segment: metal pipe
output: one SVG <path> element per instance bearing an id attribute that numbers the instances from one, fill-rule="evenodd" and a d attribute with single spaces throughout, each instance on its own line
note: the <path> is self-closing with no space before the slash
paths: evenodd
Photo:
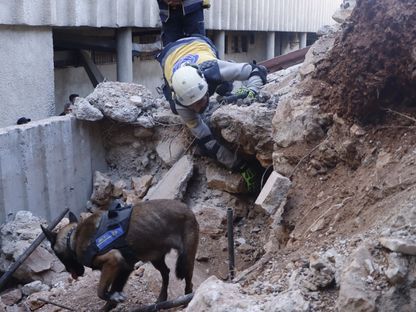
<path id="1" fill-rule="evenodd" d="M 234 245 L 233 224 L 233 209 L 231 208 L 227 208 L 227 228 L 228 244 L 229 264 L 229 279 L 231 282 L 234 278 L 235 272 L 235 262 Z"/>
<path id="2" fill-rule="evenodd" d="M 31 254 L 37 247 L 45 238 L 45 236 L 43 232 L 32 242 L 32 243 L 28 248 L 16 261 L 16 262 L 12 264 L 8 270 L 1 276 L 0 281 L 0 289 L 1 291 L 7 281 L 18 268 Z M 48 225 L 48 230 L 53 230 L 54 228 L 61 220 L 69 210 L 67 207 L 52 223 L 49 227 Z"/>
<path id="3" fill-rule="evenodd" d="M 162 310 L 169 309 L 177 307 L 188 304 L 192 299 L 194 294 L 190 292 L 190 294 L 185 295 L 172 300 L 160 302 L 155 304 L 140 307 L 136 309 L 131 310 L 130 312 L 154 312 Z"/>

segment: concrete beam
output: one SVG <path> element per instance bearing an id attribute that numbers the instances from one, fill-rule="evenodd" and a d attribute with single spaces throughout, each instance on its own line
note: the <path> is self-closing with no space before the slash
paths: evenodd
<path id="1" fill-rule="evenodd" d="M 304 48 L 305 46 L 306 48 L 307 42 L 307 33 L 303 32 L 304 33 L 300 33 L 300 49 Z"/>
<path id="2" fill-rule="evenodd" d="M 275 51 L 275 32 L 267 32 L 267 36 L 266 51 L 266 59 L 270 59 L 274 58 L 276 54 Z"/>
<path id="3" fill-rule="evenodd" d="M 121 28 L 117 30 L 117 81 L 124 82 L 133 82 L 133 61 L 132 63 L 133 58 L 132 47 L 133 49 L 132 42 L 132 32 L 131 28 Z"/>
<path id="4" fill-rule="evenodd" d="M 215 42 L 214 42 L 219 54 L 219 58 L 223 60 L 225 55 L 225 31 L 218 31 L 216 34 L 215 38 Z"/>
<path id="5" fill-rule="evenodd" d="M 189 179 L 193 176 L 193 162 L 191 157 L 185 154 L 164 176 L 155 187 L 151 188 L 148 193 L 144 198 L 145 200 L 164 199 L 182 199 L 186 190 Z"/>

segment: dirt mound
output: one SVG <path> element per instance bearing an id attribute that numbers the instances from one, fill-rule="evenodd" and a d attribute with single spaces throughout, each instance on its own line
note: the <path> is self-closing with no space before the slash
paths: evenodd
<path id="1" fill-rule="evenodd" d="M 359 1 L 348 22 L 344 25 L 343 33 L 337 41 L 329 58 L 319 66 L 315 76 L 323 82 L 315 91 L 316 101 L 327 103 L 321 107 L 328 111 L 337 113 L 344 118 L 358 120 L 362 122 L 372 121 L 375 117 L 379 117 L 386 107 L 391 108 L 401 106 L 415 105 L 416 97 L 416 90 L 415 86 L 416 78 L 416 8 L 414 0 L 368 0 Z"/>

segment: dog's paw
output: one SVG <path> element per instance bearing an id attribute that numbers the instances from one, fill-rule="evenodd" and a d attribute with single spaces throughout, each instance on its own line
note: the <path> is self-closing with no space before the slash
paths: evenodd
<path id="1" fill-rule="evenodd" d="M 120 292 L 115 292 L 109 297 L 110 301 L 118 303 L 124 302 L 126 299 L 126 295 L 124 293 Z"/>

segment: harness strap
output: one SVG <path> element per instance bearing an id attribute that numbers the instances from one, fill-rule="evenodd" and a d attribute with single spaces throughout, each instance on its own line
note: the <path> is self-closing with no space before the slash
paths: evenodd
<path id="1" fill-rule="evenodd" d="M 69 250 L 73 257 L 76 258 L 76 252 L 72 249 L 71 242 L 70 243 L 71 239 L 72 233 L 75 231 L 76 227 L 74 227 L 68 232 L 66 241 L 67 249 L 68 250 Z"/>

